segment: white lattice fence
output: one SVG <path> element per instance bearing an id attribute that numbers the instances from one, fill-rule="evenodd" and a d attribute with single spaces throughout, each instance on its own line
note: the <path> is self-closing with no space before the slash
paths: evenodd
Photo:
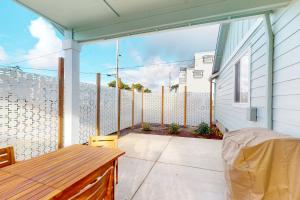
<path id="1" fill-rule="evenodd" d="M 209 93 L 188 93 L 187 96 L 187 124 L 191 126 L 196 126 L 200 124 L 202 122 L 209 123 L 209 114 L 210 98 Z"/>
<path id="2" fill-rule="evenodd" d="M 101 134 L 103 135 L 107 135 L 109 134 L 117 131 L 117 107 L 116 100 L 117 102 L 116 94 L 116 90 L 115 88 L 105 87 L 102 86 L 101 89 L 101 106 L 100 110 L 101 116 Z"/>
<path id="3" fill-rule="evenodd" d="M 180 125 L 183 125 L 184 121 L 184 93 L 178 93 L 169 92 L 165 93 L 165 102 L 164 100 L 165 106 L 164 112 L 165 124 L 167 124 L 176 123 Z"/>
<path id="4" fill-rule="evenodd" d="M 0 146 L 7 146 L 12 145 L 15 149 L 16 159 L 21 160 L 28 159 L 55 150 L 57 145 L 57 129 L 58 125 L 57 112 L 57 98 L 58 86 L 57 81 L 55 78 L 26 73 L 19 71 L 8 69 L 0 69 Z"/>
<path id="5" fill-rule="evenodd" d="M 157 93 L 145 93 L 144 96 L 144 122 L 151 123 L 161 123 L 161 94 Z"/>
<path id="6" fill-rule="evenodd" d="M 79 143 L 86 143 L 88 140 L 89 136 L 95 135 L 96 119 L 96 98 L 97 90 L 96 85 L 92 84 L 82 83 L 80 83 L 80 124 L 79 139 Z"/>
<path id="7" fill-rule="evenodd" d="M 134 124 L 140 124 L 141 122 L 142 106 L 142 94 L 137 92 L 135 92 L 134 110 Z"/>
<path id="8" fill-rule="evenodd" d="M 131 127 L 132 123 L 132 91 L 122 90 L 121 93 L 121 129 L 125 129 L 126 128 Z"/>

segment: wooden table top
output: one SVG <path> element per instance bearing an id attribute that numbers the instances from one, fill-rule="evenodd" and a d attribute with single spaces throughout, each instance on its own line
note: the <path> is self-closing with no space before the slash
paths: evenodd
<path id="1" fill-rule="evenodd" d="M 72 145 L 74 146 L 67 147 L 55 152 L 50 153 L 6 167 L 0 169 L 0 199 L 47 199 L 58 194 L 82 180 L 105 165 L 112 162 L 125 153 L 118 149 L 103 148 L 80 145 Z"/>

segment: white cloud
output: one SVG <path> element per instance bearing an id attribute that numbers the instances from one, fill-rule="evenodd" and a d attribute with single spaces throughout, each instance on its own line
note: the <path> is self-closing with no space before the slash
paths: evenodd
<path id="1" fill-rule="evenodd" d="M 158 56 L 156 55 L 165 56 L 170 56 L 174 57 L 179 60 L 182 59 L 193 59 L 194 53 L 204 51 L 214 51 L 216 46 L 217 39 L 219 27 L 219 25 L 210 25 L 208 26 L 199 26 L 166 31 L 148 35 L 145 36 L 145 42 L 146 40 L 145 48 L 146 56 Z"/>
<path id="2" fill-rule="evenodd" d="M 54 29 L 52 25 L 51 25 L 42 18 L 41 17 L 37 19 L 32 21 L 29 27 L 30 32 L 33 37 L 37 38 L 38 42 L 36 44 L 32 49 L 28 51 L 26 58 L 29 59 L 28 63 L 29 63 L 31 67 L 38 68 L 51 68 L 56 67 L 58 57 L 62 54 L 60 53 L 53 53 L 60 51 L 62 48 L 62 44 L 61 40 L 57 37 Z"/>
<path id="3" fill-rule="evenodd" d="M 8 58 L 7 54 L 4 49 L 4 48 L 0 46 L 0 61 L 4 61 Z"/>
<path id="4" fill-rule="evenodd" d="M 143 62 L 143 58 L 141 54 L 139 53 L 140 52 L 134 49 L 131 49 L 129 55 L 130 53 L 130 55 L 137 64 L 142 64 Z"/>
<path id="5" fill-rule="evenodd" d="M 179 66 L 176 64 L 161 64 L 165 62 L 159 57 L 154 57 L 150 59 L 149 59 L 145 66 L 144 67 L 136 68 L 124 71 L 121 72 L 121 77 L 124 82 L 129 83 L 140 83 L 146 87 L 149 88 L 154 91 L 159 89 L 162 85 L 168 86 L 169 82 L 169 73 L 171 76 L 171 80 L 172 84 L 174 83 L 177 78 L 179 74 Z M 147 63 L 151 63 L 152 64 L 147 64 Z"/>

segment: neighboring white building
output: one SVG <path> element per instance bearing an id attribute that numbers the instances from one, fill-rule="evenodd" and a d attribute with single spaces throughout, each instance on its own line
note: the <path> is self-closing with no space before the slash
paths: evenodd
<path id="1" fill-rule="evenodd" d="M 214 52 L 199 52 L 201 53 L 196 53 L 194 57 L 194 66 L 185 68 L 180 68 L 179 79 L 179 91 L 183 93 L 185 85 L 187 86 L 188 93 L 189 92 L 208 92 L 210 91 L 210 87 L 209 78 L 211 74 L 213 63 L 214 56 Z"/>

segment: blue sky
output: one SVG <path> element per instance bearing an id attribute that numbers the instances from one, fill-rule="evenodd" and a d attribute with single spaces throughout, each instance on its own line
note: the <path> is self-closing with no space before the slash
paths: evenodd
<path id="1" fill-rule="evenodd" d="M 218 25 L 212 25 L 208 26 L 194 27 L 177 30 L 149 34 L 120 39 L 120 68 L 126 68 L 121 70 L 121 75 L 122 79 L 129 83 L 134 82 L 140 82 L 151 89 L 167 82 L 169 73 L 171 73 L 173 83 L 178 78 L 179 67 L 191 65 L 192 61 L 178 62 L 176 61 L 192 60 L 195 52 L 202 51 L 213 51 L 215 47 L 218 31 Z M 63 55 L 61 48 L 61 41 L 64 37 L 56 31 L 48 22 L 32 12 L 10 0 L 0 0 L 0 64 L 2 67 L 7 65 L 14 66 L 18 65 L 26 71 L 55 76 L 56 70 L 57 57 Z M 80 60 L 81 81 L 88 82 L 95 82 L 95 74 L 85 74 L 85 72 L 90 72 L 94 73 L 99 72 L 103 74 L 114 73 L 115 61 L 115 40 L 110 40 L 86 44 L 82 46 Z M 102 77 L 104 84 L 113 79 L 104 75 Z"/>

